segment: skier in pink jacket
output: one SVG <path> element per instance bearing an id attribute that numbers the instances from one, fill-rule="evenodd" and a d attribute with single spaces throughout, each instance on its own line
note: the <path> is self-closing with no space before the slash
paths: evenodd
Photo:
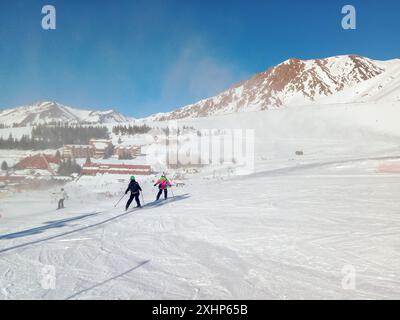
<path id="1" fill-rule="evenodd" d="M 159 187 L 159 191 L 157 195 L 157 200 L 159 200 L 163 192 L 164 192 L 164 195 L 165 201 L 168 197 L 168 187 L 171 187 L 172 185 L 165 175 L 162 175 L 158 181 L 153 185 Z"/>

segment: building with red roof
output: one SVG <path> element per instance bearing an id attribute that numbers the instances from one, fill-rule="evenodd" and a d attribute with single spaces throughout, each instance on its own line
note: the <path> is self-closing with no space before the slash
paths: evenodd
<path id="1" fill-rule="evenodd" d="M 54 169 L 52 165 L 60 165 L 61 163 L 61 159 L 57 157 L 49 155 L 43 154 L 38 154 L 36 155 L 27 157 L 22 160 L 13 167 L 17 170 L 33 169 L 40 170 L 48 170 L 50 173 L 55 174 Z"/>

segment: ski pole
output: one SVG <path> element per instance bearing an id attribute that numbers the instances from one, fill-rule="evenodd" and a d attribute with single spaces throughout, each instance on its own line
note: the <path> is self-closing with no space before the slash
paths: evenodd
<path id="1" fill-rule="evenodd" d="M 122 200 L 125 196 L 127 194 L 124 194 L 120 200 L 115 204 L 114 208 L 117 207 L 117 206 Z"/>
<path id="2" fill-rule="evenodd" d="M 143 197 L 143 192 L 141 192 L 141 194 L 143 205 L 145 205 L 144 196 Z"/>
<path id="3" fill-rule="evenodd" d="M 172 186 L 171 187 L 171 192 L 173 196 L 174 200 L 175 198 L 175 197 Z"/>

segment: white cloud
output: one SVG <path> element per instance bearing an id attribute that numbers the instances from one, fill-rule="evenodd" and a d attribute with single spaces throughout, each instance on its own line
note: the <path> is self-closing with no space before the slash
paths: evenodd
<path id="1" fill-rule="evenodd" d="M 212 55 L 205 45 L 200 41 L 196 40 L 185 46 L 181 51 L 177 59 L 166 72 L 162 86 L 161 99 L 170 105 L 175 101 L 182 101 L 182 96 L 189 100 L 187 103 L 193 103 L 197 101 L 217 94 L 227 89 L 239 80 L 243 79 L 243 73 L 239 72 L 234 66 Z"/>

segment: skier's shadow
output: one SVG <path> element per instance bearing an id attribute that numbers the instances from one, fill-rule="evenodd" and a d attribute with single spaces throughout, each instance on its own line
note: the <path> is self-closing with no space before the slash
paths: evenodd
<path id="1" fill-rule="evenodd" d="M 44 223 L 46 225 L 38 227 L 25 230 L 19 232 L 2 235 L 0 235 L 0 240 L 6 240 L 15 239 L 42 233 L 47 230 L 52 229 L 56 229 L 61 228 L 67 226 L 68 223 L 80 220 L 89 217 L 94 216 L 100 214 L 98 213 L 92 213 L 90 214 L 86 214 L 78 216 L 71 218 L 53 221 L 49 221 Z"/>
<path id="2" fill-rule="evenodd" d="M 123 277 L 136 270 L 149 263 L 150 263 L 150 259 L 142 262 L 128 270 L 122 273 L 108 279 L 102 282 L 96 284 L 90 287 L 77 292 L 70 296 L 66 298 L 66 300 L 70 300 L 74 299 L 78 296 L 91 290 L 95 289 L 108 283 Z"/>
<path id="3" fill-rule="evenodd" d="M 66 219 L 45 222 L 43 226 L 33 228 L 14 233 L 7 234 L 3 235 L 0 235 L 0 240 L 8 240 L 30 236 L 42 233 L 50 229 L 57 229 L 62 228 L 68 225 L 68 223 L 81 220 L 86 218 L 100 214 L 99 212 L 96 213 L 86 214 Z M 177 195 L 179 196 L 172 197 L 167 200 L 154 201 L 143 206 L 143 208 L 155 208 L 170 204 L 171 203 L 184 200 L 190 198 L 190 194 Z"/>
<path id="4" fill-rule="evenodd" d="M 187 194 L 177 195 L 179 196 L 172 197 L 166 200 L 156 200 L 147 204 L 142 207 L 144 208 L 155 208 L 163 206 L 177 201 L 181 201 L 190 198 L 190 194 L 188 192 Z"/>

